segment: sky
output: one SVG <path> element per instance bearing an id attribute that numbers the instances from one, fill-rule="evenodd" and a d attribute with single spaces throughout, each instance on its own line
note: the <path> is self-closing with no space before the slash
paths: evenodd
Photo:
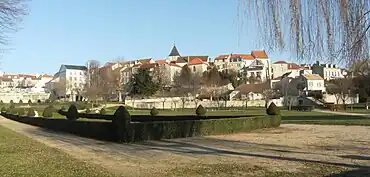
<path id="1" fill-rule="evenodd" d="M 42 73 L 53 74 L 57 72 L 61 64 L 85 65 L 87 60 L 97 60 L 103 63 L 115 60 L 119 57 L 129 60 L 151 57 L 155 59 L 165 59 L 175 42 L 181 55 L 208 55 L 213 59 L 216 55 L 235 53 L 248 53 L 252 50 L 264 49 L 252 21 L 238 19 L 238 5 L 237 0 L 188 0 L 184 1 L 174 0 L 54 0 L 34 0 L 29 2 L 30 14 L 26 16 L 21 24 L 21 30 L 11 35 L 11 43 L 5 48 L 12 48 L 2 55 L 0 66 L 2 71 L 8 73 Z M 267 52 L 272 60 L 292 60 L 287 52 Z"/>

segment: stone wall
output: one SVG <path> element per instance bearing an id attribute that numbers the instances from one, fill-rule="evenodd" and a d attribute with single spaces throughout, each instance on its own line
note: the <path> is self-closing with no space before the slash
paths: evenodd
<path id="1" fill-rule="evenodd" d="M 187 108 L 195 108 L 200 104 L 205 107 L 245 107 L 246 105 L 245 101 L 198 101 L 196 102 L 192 100 L 188 100 L 184 102 L 182 101 L 180 97 L 171 97 L 173 98 L 156 99 L 152 99 L 132 100 L 126 100 L 125 103 L 128 107 L 129 106 L 136 108 L 150 109 L 154 107 L 161 109 L 166 109 Z M 254 107 L 264 107 L 265 101 L 263 100 L 255 100 L 253 101 L 248 101 L 247 106 Z"/>
<path id="2" fill-rule="evenodd" d="M 25 103 L 27 103 L 29 99 L 30 100 L 33 102 L 37 102 L 39 100 L 44 101 L 49 98 L 50 94 L 48 93 L 16 93 L 0 92 L 0 100 L 4 103 L 9 103 L 12 99 L 14 103 L 19 103 L 20 99 L 21 100 Z"/>

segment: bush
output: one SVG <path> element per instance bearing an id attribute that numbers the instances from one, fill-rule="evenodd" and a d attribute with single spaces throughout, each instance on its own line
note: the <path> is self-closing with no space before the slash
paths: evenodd
<path id="1" fill-rule="evenodd" d="M 39 98 L 37 101 L 38 104 L 41 104 L 41 100 Z"/>
<path id="2" fill-rule="evenodd" d="M 86 108 L 85 113 L 89 114 L 90 112 L 91 114 L 91 110 L 88 108 Z"/>
<path id="3" fill-rule="evenodd" d="M 112 122 L 116 131 L 116 140 L 119 142 L 130 142 L 131 138 L 131 130 L 130 128 L 131 116 L 124 106 L 120 106 L 115 112 L 114 115 L 115 116 Z"/>
<path id="4" fill-rule="evenodd" d="M 278 107 L 272 102 L 266 110 L 266 113 L 269 115 L 280 115 L 280 111 Z"/>
<path id="5" fill-rule="evenodd" d="M 50 103 L 50 101 L 51 100 L 47 99 L 46 98 L 45 103 Z"/>
<path id="6" fill-rule="evenodd" d="M 3 102 L 4 101 L 0 100 L 0 104 L 3 104 Z"/>
<path id="7" fill-rule="evenodd" d="M 100 113 L 100 114 L 105 115 L 106 113 L 106 112 L 105 108 L 101 108 Z"/>
<path id="8" fill-rule="evenodd" d="M 77 107 L 73 104 L 71 104 L 68 110 L 67 115 L 67 119 L 70 120 L 77 120 L 78 118 L 78 112 Z"/>
<path id="9" fill-rule="evenodd" d="M 27 116 L 32 117 L 36 116 L 35 115 L 34 109 L 32 108 L 28 108 L 27 115 Z"/>
<path id="10" fill-rule="evenodd" d="M 15 106 L 12 102 L 9 107 L 11 109 L 15 109 Z"/>
<path id="11" fill-rule="evenodd" d="M 23 101 L 21 100 L 19 100 L 19 104 L 23 104 Z"/>
<path id="12" fill-rule="evenodd" d="M 159 113 L 159 111 L 154 107 L 153 107 L 150 112 L 151 116 L 157 116 Z"/>
<path id="13" fill-rule="evenodd" d="M 200 116 L 204 116 L 206 113 L 206 109 L 201 105 L 199 105 L 196 110 L 196 115 Z"/>
<path id="14" fill-rule="evenodd" d="M 4 111 L 8 114 L 10 114 L 11 113 L 11 109 L 10 108 L 6 108 L 6 111 Z"/>
<path id="15" fill-rule="evenodd" d="M 10 104 L 14 104 L 13 100 L 10 100 Z"/>
<path id="16" fill-rule="evenodd" d="M 45 108 L 43 112 L 43 117 L 48 117 L 49 118 L 53 116 L 53 108 L 50 106 L 49 106 Z"/>
<path id="17" fill-rule="evenodd" d="M 2 107 L 1 110 L 1 112 L 6 112 L 7 109 L 4 107 Z"/>
<path id="18" fill-rule="evenodd" d="M 28 104 L 32 104 L 32 102 L 29 98 L 28 103 Z"/>
<path id="19" fill-rule="evenodd" d="M 10 109 L 10 113 L 14 115 L 16 115 L 18 112 L 18 110 L 14 108 L 12 109 Z"/>
<path id="20" fill-rule="evenodd" d="M 23 108 L 19 108 L 18 111 L 18 115 L 22 115 L 21 116 L 25 115 L 25 109 Z"/>

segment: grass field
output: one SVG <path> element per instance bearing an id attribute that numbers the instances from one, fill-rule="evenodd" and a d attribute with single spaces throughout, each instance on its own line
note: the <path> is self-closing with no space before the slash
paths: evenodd
<path id="1" fill-rule="evenodd" d="M 24 136 L 18 134 L 4 127 L 0 126 L 0 166 L 1 176 L 59 176 L 61 177 L 68 176 L 72 177 L 77 176 L 114 176 L 101 167 L 88 164 L 77 160 L 53 148 L 48 147 L 36 141 Z"/>

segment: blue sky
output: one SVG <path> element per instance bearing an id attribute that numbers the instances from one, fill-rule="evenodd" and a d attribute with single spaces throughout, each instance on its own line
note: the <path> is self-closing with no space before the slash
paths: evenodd
<path id="1" fill-rule="evenodd" d="M 208 55 L 212 57 L 222 54 L 235 53 L 248 53 L 253 49 L 263 49 L 254 26 L 246 20 L 243 21 L 245 27 L 241 30 L 241 22 L 237 17 L 237 0 L 188 0 L 184 1 L 174 0 L 73 0 L 32 0 L 29 5 L 31 10 L 30 15 L 26 17 L 21 25 L 23 30 L 11 35 L 11 45 L 5 47 L 13 49 L 2 56 L 1 69 L 8 73 L 43 73 L 54 74 L 59 68 L 61 64 L 72 64 L 85 65 L 87 60 L 98 60 L 102 63 L 113 60 L 118 57 L 124 57 L 126 61 L 139 58 L 152 57 L 156 59 L 163 59 L 169 54 L 174 41 L 181 55 Z M 271 60 L 278 60 L 282 59 L 291 60 L 287 53 L 269 53 Z"/>

